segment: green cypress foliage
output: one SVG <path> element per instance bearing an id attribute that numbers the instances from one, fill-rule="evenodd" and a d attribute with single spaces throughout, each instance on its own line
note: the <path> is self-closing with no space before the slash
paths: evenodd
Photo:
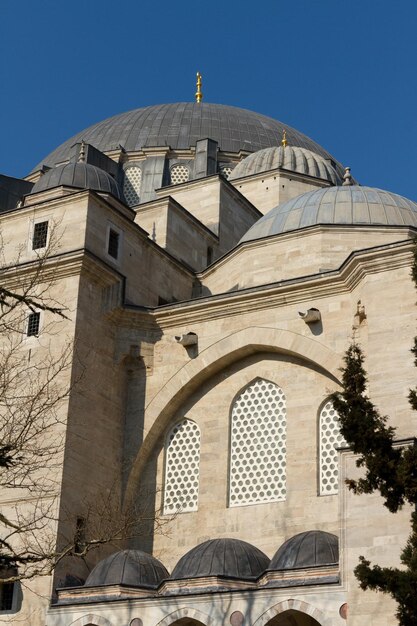
<path id="1" fill-rule="evenodd" d="M 387 417 L 381 415 L 366 395 L 367 378 L 364 368 L 364 358 L 361 348 L 354 342 L 347 350 L 342 371 L 342 392 L 333 394 L 332 401 L 339 415 L 342 435 L 354 453 L 358 455 L 357 466 L 364 469 L 363 477 L 358 480 L 347 480 L 348 488 L 359 494 L 379 492 L 384 500 L 384 504 L 390 512 L 395 513 L 405 504 L 412 504 L 415 509 L 411 516 L 411 532 L 406 545 L 400 556 L 403 569 L 373 565 L 362 556 L 355 572 L 361 588 L 379 591 L 391 595 L 398 604 L 397 615 L 400 626 L 409 626 L 417 624 L 417 452 L 416 444 L 403 446 L 394 443 L 395 429 L 387 424 Z M 412 271 L 412 278 L 417 289 L 417 241 L 415 241 Z M 409 401 L 413 409 L 417 411 L 417 388 L 410 390 Z M 411 349 L 417 367 L 417 336 Z"/>

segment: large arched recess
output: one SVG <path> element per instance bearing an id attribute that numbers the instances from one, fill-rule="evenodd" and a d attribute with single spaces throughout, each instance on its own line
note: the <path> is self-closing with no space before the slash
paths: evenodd
<path id="1" fill-rule="evenodd" d="M 280 353 L 295 356 L 318 368 L 336 384 L 340 384 L 339 375 L 341 356 L 317 340 L 287 330 L 265 327 L 255 327 L 251 326 L 232 333 L 206 348 L 196 358 L 189 361 L 172 376 L 150 402 L 146 408 L 146 421 L 152 425 L 145 435 L 143 443 L 132 465 L 126 489 L 125 502 L 129 502 L 135 493 L 141 473 L 158 438 L 166 428 L 170 418 L 180 407 L 183 402 L 202 384 L 208 379 L 233 363 L 258 352 Z"/>
<path id="2" fill-rule="evenodd" d="M 281 624 L 306 624 L 310 625 L 315 624 L 318 626 L 332 626 L 333 620 L 327 616 L 319 609 L 311 604 L 301 600 L 293 599 L 289 599 L 275 605 L 263 613 L 253 624 L 253 626 L 278 626 Z"/>
<path id="3" fill-rule="evenodd" d="M 180 626 L 211 626 L 212 622 L 210 616 L 194 608 L 180 608 L 168 615 L 155 626 L 173 626 L 174 624 Z"/>

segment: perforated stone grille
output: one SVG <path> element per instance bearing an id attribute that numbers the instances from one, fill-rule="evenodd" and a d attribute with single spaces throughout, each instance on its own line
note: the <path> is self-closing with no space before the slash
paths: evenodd
<path id="1" fill-rule="evenodd" d="M 164 514 L 196 511 L 198 506 L 199 473 L 200 451 L 200 429 L 196 423 L 188 419 L 185 419 L 175 425 L 169 434 L 166 446 L 166 459 L 164 501 Z"/>
<path id="2" fill-rule="evenodd" d="M 189 171 L 187 167 L 179 164 L 172 167 L 170 172 L 171 182 L 172 185 L 178 184 L 189 181 Z"/>
<path id="3" fill-rule="evenodd" d="M 138 204 L 140 201 L 141 181 L 142 173 L 141 168 L 137 166 L 127 168 L 125 171 L 124 188 L 124 193 L 125 199 L 128 205 L 131 206 Z"/>
<path id="4" fill-rule="evenodd" d="M 319 422 L 319 434 L 320 456 L 319 460 L 320 466 L 320 480 L 319 491 L 320 495 L 330 495 L 337 494 L 338 490 L 338 460 L 337 447 L 343 446 L 345 442 L 340 432 L 338 416 L 331 402 L 329 400 L 323 407 L 320 413 Z"/>
<path id="5" fill-rule="evenodd" d="M 229 504 L 233 506 L 285 500 L 286 492 L 286 405 L 284 393 L 276 384 L 265 380 L 259 379 L 249 385 L 237 398 L 232 408 L 231 425 L 231 447 Z"/>
<path id="6" fill-rule="evenodd" d="M 233 168 L 229 166 L 222 166 L 220 169 L 220 173 L 227 181 L 229 178 Z"/>

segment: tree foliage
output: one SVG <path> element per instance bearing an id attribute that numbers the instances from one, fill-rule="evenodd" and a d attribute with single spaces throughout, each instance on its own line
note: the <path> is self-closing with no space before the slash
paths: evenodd
<path id="1" fill-rule="evenodd" d="M 355 572 L 361 588 L 375 590 L 391 595 L 398 604 L 397 617 L 401 626 L 409 626 L 417 622 L 417 445 L 409 443 L 405 445 L 395 441 L 395 428 L 389 425 L 387 416 L 381 415 L 367 395 L 367 378 L 364 367 L 364 356 L 360 346 L 353 342 L 347 350 L 342 371 L 342 391 L 332 394 L 332 402 L 339 416 L 342 435 L 354 453 L 358 455 L 357 466 L 363 468 L 363 476 L 357 480 L 347 479 L 348 488 L 358 494 L 379 492 L 383 498 L 384 504 L 391 513 L 396 513 L 406 504 L 413 505 L 415 509 L 411 516 L 411 530 L 407 543 L 400 556 L 403 568 L 387 567 L 372 564 L 362 556 Z M 412 278 L 417 289 L 417 242 L 415 242 L 412 271 Z M 411 407 L 417 411 L 417 389 L 411 389 L 408 397 Z M 417 367 L 417 336 L 412 349 Z"/>
<path id="2" fill-rule="evenodd" d="M 3 245 L 0 240 L 0 279 L 5 286 L 0 287 L 0 487 L 3 501 L 0 510 L 0 582 L 12 582 L 51 574 L 62 560 L 70 558 L 84 559 L 88 552 L 104 544 L 119 545 L 127 539 L 145 535 L 151 527 L 155 533 L 162 533 L 173 518 L 162 517 L 151 505 L 154 494 L 142 494 L 140 505 L 133 503 L 122 510 L 116 475 L 113 485 L 100 492 L 96 490 L 94 501 L 78 502 L 83 518 L 75 518 L 73 510 L 66 510 L 59 497 L 64 450 L 67 405 L 70 394 L 77 391 L 78 374 L 74 375 L 74 339 L 71 335 L 65 340 L 65 327 L 68 320 L 65 308 L 53 298 L 59 275 L 54 259 L 57 245 L 52 233 L 48 247 L 30 264 L 20 264 L 18 258 L 10 265 L 2 264 L 1 253 Z M 43 311 L 44 321 L 41 334 L 28 340 L 26 333 L 28 313 Z M 77 363 L 77 370 L 82 372 L 82 364 Z M 57 536 L 58 521 L 61 532 Z"/>

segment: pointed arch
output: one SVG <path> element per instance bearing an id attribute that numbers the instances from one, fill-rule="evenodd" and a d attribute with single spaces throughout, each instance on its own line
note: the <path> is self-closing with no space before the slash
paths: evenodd
<path id="1" fill-rule="evenodd" d="M 275 383 L 258 377 L 243 387 L 235 397 L 231 407 L 230 424 L 229 494 L 229 507 L 285 500 L 286 492 L 286 400 L 283 390 Z"/>
<path id="2" fill-rule="evenodd" d="M 283 613 L 290 610 L 294 610 L 309 616 L 316 620 L 321 626 L 332 626 L 333 622 L 332 618 L 328 617 L 319 609 L 311 604 L 301 600 L 295 599 L 289 599 L 272 606 L 260 616 L 253 624 L 253 626 L 265 626 L 273 619 Z"/>
<path id="3" fill-rule="evenodd" d="M 339 383 L 341 355 L 333 351 L 318 340 L 282 329 L 250 326 L 230 334 L 201 351 L 197 357 L 188 362 L 171 377 L 151 400 L 146 408 L 147 422 L 152 425 L 147 432 L 142 445 L 131 468 L 125 495 L 125 502 L 128 503 L 134 495 L 142 471 L 158 439 L 164 431 L 171 417 L 180 407 L 183 402 L 202 384 L 212 376 L 240 359 L 260 352 L 279 353 L 297 357 L 309 365 L 317 368 L 338 387 Z"/>
<path id="4" fill-rule="evenodd" d="M 181 619 L 186 618 L 191 620 L 195 620 L 199 622 L 205 626 L 212 626 L 212 620 L 210 616 L 196 609 L 192 608 L 187 608 L 183 607 L 176 610 L 168 615 L 155 625 L 158 626 L 170 626 Z"/>
<path id="5" fill-rule="evenodd" d="M 77 619 L 69 625 L 71 626 L 113 626 L 113 624 L 107 619 L 101 616 L 99 616 L 91 613 Z"/>

